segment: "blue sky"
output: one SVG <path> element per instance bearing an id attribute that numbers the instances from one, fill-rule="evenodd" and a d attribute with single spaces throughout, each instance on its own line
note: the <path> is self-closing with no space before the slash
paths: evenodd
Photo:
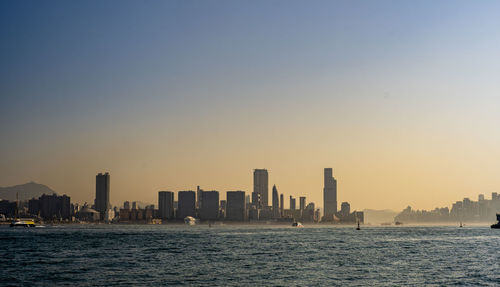
<path id="1" fill-rule="evenodd" d="M 78 177 L 77 172 L 93 173 L 96 168 L 91 159 L 67 162 L 70 154 L 88 155 L 124 144 L 124 151 L 101 163 L 104 169 L 136 150 L 158 148 L 154 143 L 165 143 L 165 147 L 189 157 L 196 150 L 204 150 L 224 158 L 224 150 L 256 148 L 266 153 L 269 149 L 265 142 L 279 150 L 283 144 L 293 143 L 290 154 L 301 154 L 304 149 L 316 149 L 295 136 L 300 133 L 321 143 L 319 150 L 331 148 L 343 153 L 344 145 L 336 146 L 345 139 L 344 146 L 356 146 L 359 142 L 369 141 L 371 146 L 385 146 L 395 142 L 408 143 L 422 137 L 443 142 L 465 141 L 469 135 L 480 140 L 470 144 L 471 149 L 485 149 L 485 153 L 500 140 L 497 130 L 499 120 L 500 36 L 500 2 L 494 1 L 120 1 L 1 1 L 0 6 L 0 94 L 0 130 L 3 138 L 0 156 L 6 160 L 0 166 L 0 185 L 16 184 L 26 179 L 48 182 L 63 189 L 73 189 L 69 182 L 59 183 L 54 176 L 62 165 L 75 170 L 75 174 L 65 174 L 69 178 Z M 179 138 L 204 140 L 222 144 L 222 151 L 213 146 L 187 146 Z M 137 155 L 141 160 L 129 159 L 128 163 L 142 167 L 159 155 Z M 318 160 L 311 168 L 343 160 L 332 155 L 330 161 Z M 43 163 L 54 161 L 58 168 L 47 166 L 32 167 L 33 160 Z M 323 136 L 320 131 L 346 135 L 339 138 Z M 242 138 L 233 146 L 223 146 L 233 137 Z M 85 187 L 77 187 L 74 194 L 85 194 Z M 388 141 L 371 141 L 379 135 Z M 172 186 L 193 184 L 185 180 Z M 301 192 L 290 187 L 290 194 Z M 264 166 L 275 164 L 262 160 Z M 308 163 L 305 156 L 299 163 Z M 248 170 L 260 166 L 247 166 Z"/>

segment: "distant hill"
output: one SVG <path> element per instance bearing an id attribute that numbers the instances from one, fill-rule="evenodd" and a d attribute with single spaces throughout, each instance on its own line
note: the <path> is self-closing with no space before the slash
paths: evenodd
<path id="1" fill-rule="evenodd" d="M 379 210 L 365 209 L 364 212 L 364 222 L 366 223 L 377 224 L 389 222 L 394 222 L 394 218 L 398 213 L 398 212 L 391 210 Z"/>
<path id="2" fill-rule="evenodd" d="M 0 187 L 0 199 L 5 199 L 11 201 L 16 201 L 16 191 L 19 196 L 19 200 L 22 201 L 40 197 L 43 194 L 51 194 L 56 193 L 52 189 L 45 185 L 32 182 L 28 183 L 14 186 L 6 187 Z"/>

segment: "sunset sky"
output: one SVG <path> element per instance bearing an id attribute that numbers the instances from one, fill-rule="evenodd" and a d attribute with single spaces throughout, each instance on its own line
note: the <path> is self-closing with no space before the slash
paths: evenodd
<path id="1" fill-rule="evenodd" d="M 418 209 L 446 206 L 465 197 L 477 200 L 477 195 L 500 191 L 500 1 L 231 1 L 0 1 L 0 187 L 33 181 L 44 184 L 78 202 L 93 202 L 95 194 L 95 174 L 107 171 L 111 173 L 111 203 L 120 205 L 126 200 L 138 200 L 157 204 L 158 190 L 216 189 L 224 199 L 226 190 L 252 191 L 252 169 L 268 168 L 270 189 L 274 183 L 285 197 L 304 195 L 322 208 L 323 168 L 331 166 L 338 181 L 338 202 L 349 201 L 352 209 L 402 209 L 409 205 Z"/>

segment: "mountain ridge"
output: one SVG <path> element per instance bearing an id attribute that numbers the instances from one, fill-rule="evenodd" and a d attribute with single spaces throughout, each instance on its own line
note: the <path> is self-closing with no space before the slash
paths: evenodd
<path id="1" fill-rule="evenodd" d="M 46 185 L 37 183 L 33 181 L 26 183 L 12 186 L 4 187 L 0 187 L 0 199 L 12 201 L 16 201 L 16 193 L 18 193 L 20 202 L 34 198 L 37 198 L 44 194 L 52 194 L 57 193 Z"/>

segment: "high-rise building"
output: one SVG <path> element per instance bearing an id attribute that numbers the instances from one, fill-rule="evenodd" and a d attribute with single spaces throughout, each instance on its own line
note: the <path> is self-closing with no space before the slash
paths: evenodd
<path id="1" fill-rule="evenodd" d="M 159 217 L 162 219 L 173 219 L 174 217 L 174 193 L 170 191 L 161 191 L 158 193 L 158 197 Z"/>
<path id="2" fill-rule="evenodd" d="M 272 210 L 274 218 L 278 218 L 280 216 L 279 203 L 278 193 L 277 189 L 275 185 L 273 185 L 272 194 Z"/>
<path id="3" fill-rule="evenodd" d="M 325 220 L 332 220 L 334 216 L 337 211 L 337 181 L 333 176 L 333 172 L 332 168 L 324 168 L 324 187 L 323 191 L 324 199 L 324 214 Z"/>
<path id="4" fill-rule="evenodd" d="M 301 197 L 299 198 L 300 204 L 300 210 L 304 210 L 306 206 L 306 197 Z"/>
<path id="5" fill-rule="evenodd" d="M 203 190 L 199 187 L 201 186 L 197 186 L 196 199 L 197 197 L 197 208 L 200 209 L 201 209 L 202 205 L 202 194 Z"/>
<path id="6" fill-rule="evenodd" d="M 177 216 L 179 219 L 183 219 L 188 216 L 196 217 L 196 193 L 193 191 L 179 191 L 178 194 L 178 207 Z"/>
<path id="7" fill-rule="evenodd" d="M 59 196 L 57 194 L 49 195 L 44 194 L 39 198 L 38 202 L 40 216 L 45 219 L 70 219 L 70 214 L 71 208 L 70 197 L 66 196 L 67 195 Z"/>
<path id="8" fill-rule="evenodd" d="M 104 220 L 105 214 L 107 210 L 111 208 L 110 199 L 110 175 L 107 171 L 106 173 L 99 173 L 96 177 L 96 190 L 95 203 L 94 201 L 95 206 L 95 210 L 99 212 L 102 220 Z"/>
<path id="9" fill-rule="evenodd" d="M 233 221 L 244 221 L 246 212 L 245 203 L 245 191 L 228 191 L 226 197 L 227 202 L 226 211 L 226 219 Z"/>
<path id="10" fill-rule="evenodd" d="M 268 171 L 265 169 L 255 169 L 254 172 L 254 192 L 260 195 L 260 203 L 262 207 L 267 207 L 268 205 Z"/>
<path id="11" fill-rule="evenodd" d="M 280 217 L 283 217 L 284 215 L 284 194 L 280 194 Z"/>
<path id="12" fill-rule="evenodd" d="M 202 206 L 200 210 L 200 219 L 205 220 L 216 220 L 218 219 L 219 209 L 219 192 L 217 191 L 202 191 L 201 196 Z"/>
<path id="13" fill-rule="evenodd" d="M 290 197 L 290 210 L 295 210 L 296 208 L 296 199 L 291 196 Z"/>

